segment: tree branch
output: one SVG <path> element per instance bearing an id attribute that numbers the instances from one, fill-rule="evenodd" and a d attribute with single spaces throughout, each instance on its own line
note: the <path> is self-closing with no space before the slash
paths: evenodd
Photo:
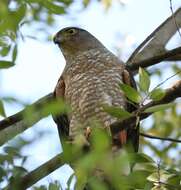
<path id="1" fill-rule="evenodd" d="M 62 154 L 58 154 L 53 158 L 37 168 L 21 178 L 17 181 L 14 181 L 12 182 L 6 187 L 3 189 L 9 190 L 14 189 L 18 189 L 25 190 L 30 187 L 41 179 L 48 175 L 66 163 L 65 162 L 63 159 L 63 155 Z"/>
<path id="2" fill-rule="evenodd" d="M 23 110 L 9 117 L 4 119 L 5 120 L 0 121 L 0 131 L 22 120 L 25 114 L 26 110 L 26 109 Z M 52 100 L 52 94 L 50 93 L 29 106 L 30 109 L 30 106 L 33 108 L 37 109 L 43 105 L 51 100 Z"/>
<path id="3" fill-rule="evenodd" d="M 140 133 L 140 137 L 141 136 L 148 138 L 155 139 L 159 140 L 168 141 L 179 143 L 181 143 L 181 140 L 170 138 L 160 137 L 147 134 L 144 133 Z"/>
<path id="4" fill-rule="evenodd" d="M 173 49 L 169 51 L 165 51 L 165 52 L 153 57 L 143 60 L 136 62 L 131 63 L 133 64 L 127 64 L 126 67 L 131 70 L 134 71 L 138 69 L 140 67 L 145 68 L 143 67 L 148 67 L 156 64 L 168 59 L 168 60 L 175 56 L 176 57 L 174 58 L 179 57 L 177 56 L 181 54 L 181 47 L 180 47 Z"/>
<path id="5" fill-rule="evenodd" d="M 159 55 L 161 52 L 162 54 L 167 52 L 166 48 L 165 50 L 166 45 L 171 38 L 181 26 L 181 9 L 180 7 L 177 11 L 168 18 L 159 26 L 140 44 L 132 54 L 128 60 L 126 64 L 131 65 L 137 62 L 143 61 Z M 177 27 L 175 24 L 175 21 L 177 23 Z"/>
<path id="6" fill-rule="evenodd" d="M 44 117 L 43 115 L 39 114 L 38 110 L 44 105 L 53 100 L 53 96 L 52 93 L 50 93 L 29 106 L 21 111 L 11 116 L 4 119 L 5 120 L 0 121 L 0 145 L 2 145 L 6 142 L 14 137 L 18 134 L 21 133 L 27 129 L 31 127 L 41 119 Z M 34 112 L 35 113 L 33 113 L 31 122 L 26 120 L 24 116 L 26 115 L 27 109 L 31 109 L 32 108 Z"/>

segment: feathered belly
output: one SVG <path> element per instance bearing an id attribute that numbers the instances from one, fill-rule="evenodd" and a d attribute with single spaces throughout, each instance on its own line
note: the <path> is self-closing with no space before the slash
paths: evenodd
<path id="1" fill-rule="evenodd" d="M 88 127 L 92 127 L 93 119 L 100 123 L 103 127 L 109 127 L 111 123 L 115 122 L 117 118 L 114 118 L 104 111 L 103 107 L 104 105 L 111 106 L 125 107 L 126 105 L 124 96 L 120 90 L 119 85 L 121 82 L 121 76 L 115 74 L 108 77 L 107 75 L 98 76 L 98 77 L 92 76 L 88 77 L 85 74 L 79 75 L 73 77 L 67 85 L 66 89 L 65 94 L 66 99 L 69 103 L 72 109 L 70 121 L 70 136 L 74 136 L 78 134 L 78 133 L 82 133 L 84 128 Z"/>

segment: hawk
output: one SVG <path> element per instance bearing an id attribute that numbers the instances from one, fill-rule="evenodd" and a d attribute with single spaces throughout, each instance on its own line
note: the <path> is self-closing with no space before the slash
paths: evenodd
<path id="1" fill-rule="evenodd" d="M 67 115 L 66 114 L 62 114 L 54 118 L 54 119 L 57 124 L 60 135 L 65 135 L 72 139 L 81 134 L 86 136 L 85 130 L 90 131 L 92 120 L 98 121 L 103 128 L 108 129 L 112 123 L 116 122 L 117 119 L 105 112 L 102 105 L 115 106 L 123 108 L 129 111 L 133 111 L 135 107 L 129 104 L 125 96 L 119 87 L 120 83 L 125 83 L 134 87 L 135 87 L 135 83 L 129 71 L 125 67 L 124 63 L 121 61 L 113 54 L 97 39 L 87 31 L 83 29 L 75 27 L 68 27 L 59 31 L 54 37 L 54 43 L 58 45 L 66 61 L 66 65 L 62 74 L 59 79 L 54 92 L 55 98 L 63 98 L 71 107 L 71 113 Z M 121 130 L 119 134 L 115 134 L 120 146 L 129 142 L 133 145 L 135 151 L 138 151 L 139 129 L 133 126 L 127 126 L 126 129 Z"/>

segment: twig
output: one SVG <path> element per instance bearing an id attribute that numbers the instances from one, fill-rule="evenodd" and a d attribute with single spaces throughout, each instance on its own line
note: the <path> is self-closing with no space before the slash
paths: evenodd
<path id="1" fill-rule="evenodd" d="M 147 108 L 158 105 L 162 104 L 166 104 L 171 102 L 175 100 L 177 98 L 181 97 L 181 80 L 180 80 L 176 82 L 172 87 L 165 90 L 165 95 L 161 100 L 157 101 L 152 101 L 145 105 L 143 105 L 140 109 L 139 107 L 139 111 L 137 110 L 135 111 L 135 115 L 133 112 L 133 116 L 124 120 L 115 122 L 111 126 L 111 130 L 112 134 L 116 134 L 121 131 L 121 130 L 127 128 L 125 127 L 130 126 L 130 124 L 136 120 L 136 117 L 139 117 L 141 121 L 142 120 L 146 118 L 152 114 L 153 113 L 146 113 L 144 112 Z"/>
<path id="2" fill-rule="evenodd" d="M 170 138 L 160 137 L 147 134 L 143 133 L 140 132 L 140 136 L 142 136 L 148 138 L 155 139 L 159 140 L 168 141 L 179 143 L 181 143 L 181 140 Z"/>
<path id="3" fill-rule="evenodd" d="M 152 91 L 158 88 L 159 87 L 172 78 L 181 73 L 181 71 L 179 71 L 177 72 L 164 80 L 160 83 L 154 87 Z"/>
<path id="4" fill-rule="evenodd" d="M 156 64 L 162 61 L 167 60 L 167 59 L 172 57 L 173 56 L 177 56 L 175 55 L 181 54 L 181 47 L 180 47 L 173 49 L 169 51 L 167 51 L 156 56 L 152 57 L 148 59 L 146 59 L 142 61 L 135 62 L 131 64 L 127 64 L 126 67 L 131 70 L 134 71 L 138 69 L 140 67 L 145 68 L 143 67 L 148 67 Z"/>
<path id="5" fill-rule="evenodd" d="M 41 179 L 48 175 L 60 167 L 65 164 L 65 162 L 62 157 L 63 157 L 62 154 L 58 154 L 53 158 L 37 168 L 26 175 L 18 180 L 19 181 L 14 181 L 7 186 L 4 190 L 8 190 L 17 189 L 25 190 L 30 187 Z"/>
<path id="6" fill-rule="evenodd" d="M 174 74 L 170 76 L 164 80 L 154 87 L 151 91 L 147 93 L 146 97 L 143 97 L 145 98 L 141 101 L 144 102 L 142 104 L 146 101 L 144 100 L 148 100 L 146 99 L 150 96 L 151 92 L 159 87 L 172 78 L 181 73 L 181 71 L 179 71 Z"/>

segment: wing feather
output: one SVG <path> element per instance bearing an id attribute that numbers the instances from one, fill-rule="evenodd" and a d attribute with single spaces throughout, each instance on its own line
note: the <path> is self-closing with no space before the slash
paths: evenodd
<path id="1" fill-rule="evenodd" d="M 55 122 L 57 125 L 58 131 L 60 138 L 62 137 L 67 138 L 69 134 L 69 121 L 68 116 L 69 115 L 65 114 L 60 113 L 62 114 L 57 114 L 53 116 L 53 118 Z M 65 89 L 65 85 L 64 80 L 62 75 L 59 79 L 54 91 L 54 95 L 56 99 L 60 98 L 64 100 Z"/>
<path id="2" fill-rule="evenodd" d="M 133 147 L 135 152 L 139 151 L 138 150 L 139 144 L 139 123 L 136 127 L 136 119 L 130 126 L 125 129 L 121 131 L 117 135 L 119 139 L 118 144 L 119 142 L 122 147 L 122 145 L 131 143 Z M 126 69 L 125 68 L 122 74 L 123 83 L 124 83 L 136 89 L 136 84 L 132 75 L 132 74 Z M 138 105 L 133 103 L 130 103 L 128 100 L 127 103 L 126 107 L 127 111 L 131 113 L 132 112 L 136 110 Z"/>

